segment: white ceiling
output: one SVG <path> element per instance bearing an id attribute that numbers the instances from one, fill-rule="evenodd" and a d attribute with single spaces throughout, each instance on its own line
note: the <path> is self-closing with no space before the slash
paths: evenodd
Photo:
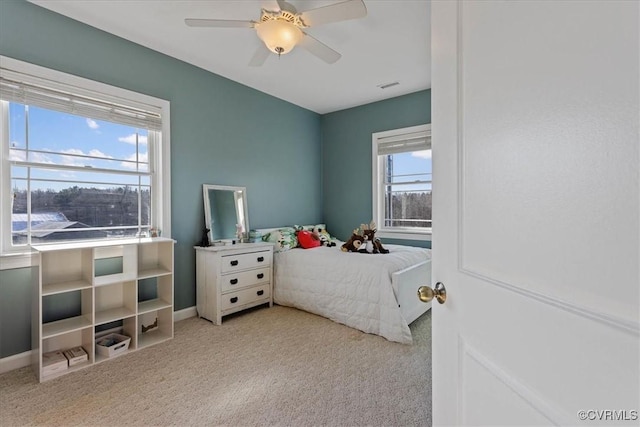
<path id="1" fill-rule="evenodd" d="M 74 19 L 189 63 L 297 105 L 322 114 L 430 88 L 430 2 L 426 0 L 365 0 L 368 13 L 365 18 L 334 23 L 307 29 L 306 32 L 342 54 L 342 58 L 330 66 L 299 47 L 278 59 L 277 55 L 271 55 L 262 67 L 249 67 L 248 63 L 261 42 L 252 28 L 191 28 L 184 24 L 184 18 L 205 18 L 259 21 L 261 8 L 278 11 L 276 0 L 195 1 L 191 0 L 30 0 L 31 2 Z M 340 2 L 340 0 L 288 0 L 299 12 Z M 378 85 L 398 81 L 399 85 L 381 90 Z"/>

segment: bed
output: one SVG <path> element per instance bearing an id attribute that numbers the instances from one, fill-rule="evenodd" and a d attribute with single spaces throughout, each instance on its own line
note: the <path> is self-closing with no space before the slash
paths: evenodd
<path id="1" fill-rule="evenodd" d="M 341 241 L 337 246 L 308 249 L 296 248 L 274 253 L 274 302 L 280 305 L 293 307 L 326 317 L 332 320 L 365 332 L 379 335 L 391 341 L 408 344 L 412 343 L 412 336 L 408 325 L 430 309 L 430 304 L 421 303 L 417 297 L 417 290 L 420 285 L 431 283 L 431 250 L 407 246 L 384 244 L 391 252 L 387 254 L 365 254 L 344 252 L 340 250 Z"/>

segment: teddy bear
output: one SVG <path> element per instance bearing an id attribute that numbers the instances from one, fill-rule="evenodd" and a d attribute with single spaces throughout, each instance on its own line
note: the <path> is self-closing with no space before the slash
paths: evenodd
<path id="1" fill-rule="evenodd" d="M 344 252 L 357 252 L 362 244 L 364 238 L 361 236 L 358 228 L 353 230 L 353 231 L 351 236 L 348 241 L 341 246 L 341 250 Z"/>
<path id="2" fill-rule="evenodd" d="M 332 241 L 329 234 L 323 226 L 323 225 L 319 224 L 312 228 L 311 230 L 315 237 L 320 241 L 322 246 L 332 247 L 337 245 Z"/>

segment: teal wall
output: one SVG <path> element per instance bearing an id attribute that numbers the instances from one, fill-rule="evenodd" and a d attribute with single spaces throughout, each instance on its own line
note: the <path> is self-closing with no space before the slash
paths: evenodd
<path id="1" fill-rule="evenodd" d="M 23 268 L 19 269 L 5 270 L 0 271 L 0 358 L 27 351 L 31 349 L 31 313 L 33 290 L 32 284 L 38 273 L 36 268 Z"/>
<path id="2" fill-rule="evenodd" d="M 177 240 L 175 251 L 175 309 L 195 306 L 195 264 L 193 247 L 201 238 L 204 218 L 201 184 L 247 186 L 250 227 L 260 228 L 291 224 L 312 224 L 325 222 L 330 232 L 345 240 L 356 225 L 371 220 L 371 133 L 430 122 L 430 91 L 424 91 L 322 116 L 83 24 L 21 0 L 0 0 L 0 55 L 6 56 L 171 101 L 171 139 L 172 237 Z M 36 267 L 0 271 L 0 358 L 30 350 L 31 332 L 31 284 Z M 78 305 L 72 296 L 66 301 L 55 301 L 46 316 L 54 317 Z M 390 243 L 417 244 L 413 241 L 385 241 Z"/>
<path id="3" fill-rule="evenodd" d="M 6 56 L 171 101 L 171 145 L 172 237 L 177 240 L 175 251 L 175 306 L 177 310 L 195 305 L 195 261 L 193 245 L 200 241 L 204 222 L 202 183 L 247 186 L 250 225 L 254 228 L 297 223 L 320 223 L 322 214 L 321 199 L 313 196 L 321 193 L 320 162 L 321 150 L 320 116 L 315 113 L 57 14 L 22 0 L 0 0 L 0 54 Z M 31 292 L 29 285 L 31 269 L 0 271 L 0 297 L 2 311 L 0 315 L 0 357 L 30 350 L 30 330 Z"/>
<path id="4" fill-rule="evenodd" d="M 323 193 L 323 217 L 329 232 L 344 240 L 348 239 L 353 229 L 358 227 L 361 223 L 369 223 L 372 218 L 372 133 L 418 125 L 431 123 L 431 93 L 429 89 L 410 94 L 323 115 L 321 119 L 323 168 L 322 169 Z M 383 243 L 403 244 L 416 246 L 431 247 L 431 241 L 395 240 L 384 238 Z"/>

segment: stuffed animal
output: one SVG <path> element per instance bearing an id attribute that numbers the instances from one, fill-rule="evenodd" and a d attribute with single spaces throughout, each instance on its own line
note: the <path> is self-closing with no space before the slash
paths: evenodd
<path id="1" fill-rule="evenodd" d="M 384 254 L 389 253 L 389 250 L 385 249 L 382 244 L 379 238 L 375 237 L 375 233 L 377 230 L 375 222 L 371 221 L 369 225 L 361 224 L 361 228 L 363 231 L 363 235 L 367 241 L 371 242 L 373 249 L 372 251 L 366 251 L 369 253 L 380 253 Z"/>
<path id="2" fill-rule="evenodd" d="M 325 246 L 330 247 L 336 246 L 335 242 L 332 241 L 330 236 L 322 224 L 319 224 L 311 229 L 312 232 L 321 243 L 321 245 Z"/>
<path id="3" fill-rule="evenodd" d="M 366 232 L 364 230 L 363 241 L 358 251 L 360 253 L 377 253 L 377 251 L 373 244 L 372 240 L 370 238 Z"/>
<path id="4" fill-rule="evenodd" d="M 345 252 L 357 252 L 362 244 L 364 238 L 360 234 L 359 229 L 353 229 L 352 235 L 347 242 L 346 242 L 341 246 L 341 250 Z"/>

